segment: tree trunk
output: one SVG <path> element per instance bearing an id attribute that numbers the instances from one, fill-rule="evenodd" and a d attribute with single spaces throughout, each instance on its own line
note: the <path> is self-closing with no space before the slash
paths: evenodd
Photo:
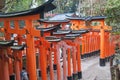
<path id="1" fill-rule="evenodd" d="M 1 13 L 2 9 L 5 5 L 5 0 L 0 0 L 0 11 Z"/>

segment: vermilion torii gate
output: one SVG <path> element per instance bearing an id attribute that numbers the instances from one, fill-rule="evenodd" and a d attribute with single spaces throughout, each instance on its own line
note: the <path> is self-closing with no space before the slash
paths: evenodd
<path id="1" fill-rule="evenodd" d="M 100 66 L 105 66 L 106 60 L 111 57 L 116 53 L 114 51 L 115 47 L 115 43 L 114 45 L 113 41 L 110 40 L 110 34 L 112 33 L 110 33 L 112 29 L 111 27 L 106 25 L 105 22 L 106 17 L 104 16 L 95 16 L 88 19 L 90 25 L 92 29 L 92 32 L 97 33 L 97 35 L 101 35 L 100 36 L 99 40 L 100 39 L 99 43 L 100 43 L 99 47 L 100 45 Z M 98 23 L 94 26 L 92 24 L 94 23 Z M 113 46 L 110 45 L 112 44 Z M 112 49 L 110 48 L 112 47 Z"/>
<path id="2" fill-rule="evenodd" d="M 22 36 L 22 35 L 26 35 L 26 41 L 27 49 L 26 47 L 27 53 L 26 52 L 27 61 L 27 70 L 29 75 L 29 79 L 32 80 L 37 80 L 36 67 L 35 49 L 34 46 L 34 37 L 40 37 L 40 33 L 41 34 L 39 30 L 34 29 L 33 25 L 33 21 L 35 20 L 39 20 L 39 19 L 44 17 L 44 13 L 52 10 L 56 8 L 52 3 L 53 0 L 50 0 L 48 1 L 42 5 L 34 9 L 27 10 L 25 11 L 10 13 L 4 13 L 0 14 L 0 22 L 3 22 L 4 24 L 4 30 L 5 36 L 5 40 L 10 40 L 12 34 L 16 34 Z M 22 29 L 20 29 L 19 22 L 20 21 L 23 20 L 25 23 L 25 27 Z M 5 75 L 2 76 L 4 76 L 3 79 L 4 80 L 9 80 L 9 74 L 8 74 L 9 72 Z M 14 28 L 11 28 L 10 22 L 13 21 L 14 21 Z M 4 66 L 6 66 L 6 70 L 8 70 L 9 71 L 7 65 Z M 9 65 L 9 60 L 8 63 Z M 1 75 L 3 74 L 0 74 Z"/>
<path id="3" fill-rule="evenodd" d="M 105 66 L 106 59 L 107 59 L 112 56 L 113 56 L 115 52 L 114 51 L 115 46 L 114 46 L 115 44 L 109 40 L 110 38 L 110 31 L 113 29 L 109 26 L 105 25 L 105 18 L 107 17 L 103 16 L 95 16 L 91 17 L 70 17 L 69 19 L 72 25 L 71 24 L 71 29 L 74 30 L 86 29 L 90 30 L 90 32 L 86 34 L 83 35 L 82 44 L 82 55 L 88 55 L 88 56 L 92 54 L 93 52 L 93 54 L 100 51 L 100 66 Z M 95 26 L 95 24 L 93 27 L 93 23 L 98 25 Z M 110 49 L 110 50 L 108 49 L 109 47 Z M 112 44 L 113 46 L 110 45 Z M 112 46 L 112 50 L 111 48 Z"/>
<path id="4" fill-rule="evenodd" d="M 105 26 L 104 21 L 104 17 L 97 17 L 77 18 L 69 18 L 69 20 L 57 21 L 47 21 L 42 19 L 40 19 L 44 17 L 44 13 L 53 10 L 55 7 L 52 3 L 53 0 L 48 1 L 42 5 L 34 9 L 30 9 L 30 10 L 12 13 L 4 13 L 0 14 L 0 22 L 4 22 L 4 28 L 1 28 L 0 32 L 4 32 L 5 34 L 5 39 L 3 39 L 0 43 L 0 49 L 2 53 L 2 56 L 0 53 L 0 66 L 1 64 L 0 68 L 0 79 L 5 80 L 9 80 L 9 76 L 13 73 L 15 73 L 17 80 L 20 80 L 20 72 L 22 69 L 22 61 L 22 54 L 21 50 L 26 46 L 22 44 L 23 41 L 26 45 L 27 69 L 29 75 L 29 79 L 32 80 L 37 80 L 36 67 L 36 57 L 35 48 L 36 46 L 39 50 L 39 55 L 40 57 L 39 62 L 41 73 L 41 79 L 44 80 L 48 80 L 47 66 L 48 67 L 50 67 L 50 80 L 54 80 L 54 73 L 52 56 L 52 52 L 54 52 L 54 64 L 56 65 L 57 69 L 57 80 L 62 80 L 63 76 L 63 80 L 74 80 L 78 77 L 79 79 L 82 78 L 81 62 L 81 58 L 80 55 L 87 57 L 88 57 L 97 53 L 98 53 L 100 49 L 100 64 L 101 66 L 105 66 L 105 59 L 113 55 L 114 51 L 114 45 L 113 47 L 111 46 L 113 43 L 109 41 L 109 30 L 108 26 Z M 60 57 L 59 48 L 63 48 L 63 75 L 62 77 L 61 74 L 61 69 L 62 67 L 60 61 Z M 33 24 L 34 19 L 44 24 L 42 27 L 34 28 Z M 71 24 L 70 30 L 65 30 L 65 26 L 69 21 L 70 19 L 72 26 Z M 94 25 L 94 27 L 90 24 L 94 21 L 98 21 L 100 24 L 95 27 Z M 19 23 L 21 20 L 25 22 L 25 27 L 21 28 L 20 27 Z M 14 58 L 15 70 L 15 72 L 13 70 L 13 65 L 10 58 Z M 17 37 L 13 40 L 10 39 L 13 34 L 17 34 Z M 14 46 L 12 46 L 15 40 L 17 40 L 17 41 L 18 45 Z M 15 25 L 11 27 L 11 21 L 13 21 Z M 80 46 L 82 43 L 82 51 L 80 50 Z M 61 24 L 61 30 L 58 30 L 60 26 L 59 24 Z M 108 51 L 107 48 L 111 48 L 111 51 Z M 108 46 L 104 45 L 106 44 L 110 44 Z M 105 41 L 106 36 L 107 40 Z M 21 45 L 23 46 L 19 46 L 17 46 Z M 20 63 L 20 65 L 17 64 Z M 51 26 L 52 23 L 52 28 Z M 49 27 L 47 26 L 50 25 Z"/>

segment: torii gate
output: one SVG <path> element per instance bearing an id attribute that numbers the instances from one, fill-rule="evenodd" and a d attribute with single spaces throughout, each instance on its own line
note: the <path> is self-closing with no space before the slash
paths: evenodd
<path id="1" fill-rule="evenodd" d="M 39 37 L 40 35 L 40 31 L 39 31 L 35 29 L 34 29 L 32 20 L 33 22 L 33 20 L 37 20 L 41 18 L 44 18 L 44 13 L 52 10 L 56 8 L 53 4 L 52 5 L 53 0 L 50 0 L 48 1 L 42 5 L 36 8 L 24 11 L 11 13 L 4 13 L 0 14 L 0 21 L 4 22 L 5 39 L 6 40 L 10 40 L 11 36 L 11 34 L 17 34 L 23 36 L 21 35 L 26 35 L 27 52 L 26 57 L 27 55 L 27 68 L 29 76 L 29 79 L 32 80 L 37 80 L 36 67 L 36 60 L 35 56 L 34 52 L 35 54 L 34 41 L 34 37 Z M 21 20 L 25 21 L 25 28 L 21 29 L 20 30 L 19 23 L 20 19 Z M 14 21 L 14 29 L 12 29 L 10 25 L 10 21 Z"/>
<path id="2" fill-rule="evenodd" d="M 95 26 L 90 25 L 92 29 L 92 31 L 97 33 L 99 35 L 100 33 L 100 66 L 105 66 L 106 59 L 113 55 L 115 53 L 113 51 L 112 50 L 115 50 L 113 49 L 115 48 L 111 49 L 111 52 L 113 52 L 113 53 L 108 52 L 110 51 L 109 50 L 108 48 L 110 48 L 110 43 L 111 43 L 109 39 L 110 33 L 110 31 L 113 29 L 111 27 L 106 25 L 105 22 L 105 18 L 107 17 L 103 16 L 95 16 L 91 17 L 87 20 L 91 23 L 88 24 L 92 24 L 92 22 L 95 22 L 93 21 L 98 22 L 99 22 L 99 24 Z"/>

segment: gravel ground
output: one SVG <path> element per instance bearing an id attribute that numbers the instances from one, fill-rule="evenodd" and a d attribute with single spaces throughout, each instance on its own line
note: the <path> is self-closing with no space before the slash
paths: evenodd
<path id="1" fill-rule="evenodd" d="M 106 65 L 107 66 L 101 67 L 99 65 L 99 57 L 98 56 L 94 56 L 89 58 L 83 59 L 82 59 L 81 63 L 82 61 L 81 65 L 82 63 L 82 79 L 79 80 L 111 80 L 110 71 L 110 67 L 108 62 Z M 54 77 L 55 79 L 53 80 L 57 80 L 57 74 L 56 76 L 57 71 L 55 69 L 54 73 Z M 63 70 L 61 67 L 61 74 L 62 80 L 63 80 L 63 72 L 62 74 Z M 40 78 L 37 80 L 42 80 Z M 47 76 L 50 77 L 50 75 Z M 47 79 L 50 80 L 50 78 Z M 61 65 L 62 67 L 62 64 Z"/>
<path id="2" fill-rule="evenodd" d="M 99 57 L 89 57 L 91 58 L 83 59 L 82 62 L 82 72 L 83 78 L 80 80 L 111 80 L 110 71 L 110 66 L 108 62 L 105 67 L 100 67 L 99 64 Z"/>

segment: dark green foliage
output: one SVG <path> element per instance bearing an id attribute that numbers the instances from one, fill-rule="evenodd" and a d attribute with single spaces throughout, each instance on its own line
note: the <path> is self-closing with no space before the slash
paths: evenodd
<path id="1" fill-rule="evenodd" d="M 113 32 L 118 33 L 120 32 L 120 0 L 108 0 L 106 10 L 105 15 L 108 17 L 106 21 L 108 25 L 112 26 L 113 28 Z"/>
<path id="2" fill-rule="evenodd" d="M 40 5 L 45 1 L 43 0 L 6 0 L 5 6 L 3 10 L 3 12 L 14 12 L 27 10 L 31 8 L 36 2 L 38 7 Z"/>
<path id="3" fill-rule="evenodd" d="M 76 12 L 77 10 L 78 5 L 79 1 L 80 0 L 55 0 L 54 3 L 56 5 L 57 9 L 54 10 L 54 12 L 59 13 L 63 13 L 72 12 Z"/>

